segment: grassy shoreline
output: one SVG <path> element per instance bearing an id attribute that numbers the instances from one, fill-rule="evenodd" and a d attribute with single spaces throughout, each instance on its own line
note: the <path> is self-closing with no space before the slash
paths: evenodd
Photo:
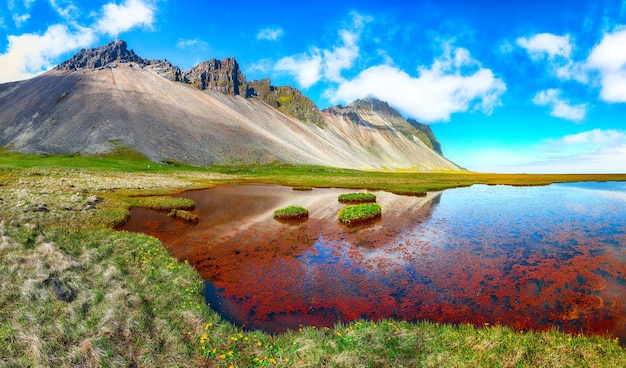
<path id="1" fill-rule="evenodd" d="M 328 329 L 308 327 L 276 336 L 254 331 L 244 331 L 226 322 L 204 304 L 201 279 L 192 267 L 172 259 L 159 241 L 145 235 L 116 231 L 112 228 L 126 219 L 132 206 L 144 206 L 163 209 L 190 208 L 192 204 L 171 199 L 170 194 L 232 182 L 266 182 L 299 187 L 336 187 L 398 191 L 412 193 L 475 184 L 544 185 L 551 182 L 626 180 L 626 175 L 535 175 L 380 173 L 313 167 L 295 167 L 287 165 L 207 169 L 154 164 L 140 157 L 116 156 L 106 157 L 34 156 L 0 153 L 0 286 L 0 352 L 0 366 L 215 366 L 219 367 L 278 366 L 573 366 L 626 366 L 626 351 L 615 339 L 567 335 L 554 331 L 521 333 L 504 326 L 453 326 L 425 322 L 359 321 Z M 72 301 L 63 301 L 50 285 L 53 279 L 76 295 Z"/>

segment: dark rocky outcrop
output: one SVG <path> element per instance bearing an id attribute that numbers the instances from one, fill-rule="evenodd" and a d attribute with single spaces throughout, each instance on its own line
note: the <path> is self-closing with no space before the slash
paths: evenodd
<path id="1" fill-rule="evenodd" d="M 207 89 L 213 91 L 229 95 L 246 97 L 247 91 L 247 87 L 246 78 L 241 71 L 237 61 L 233 58 L 227 58 L 222 60 L 212 59 L 201 63 L 189 70 L 183 72 L 183 80 L 197 88 L 203 90 Z"/>
<path id="2" fill-rule="evenodd" d="M 60 70 L 94 69 L 114 66 L 119 63 L 136 63 L 143 66 L 146 63 L 144 59 L 135 54 L 133 50 L 128 50 L 126 42 L 121 40 L 111 42 L 107 45 L 91 49 L 83 49 L 70 59 L 58 65 L 55 69 Z"/>

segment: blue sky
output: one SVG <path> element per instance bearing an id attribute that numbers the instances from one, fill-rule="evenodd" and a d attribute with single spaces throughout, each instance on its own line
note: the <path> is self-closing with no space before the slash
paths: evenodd
<path id="1" fill-rule="evenodd" d="M 157 0 L 5 0 L 0 6 L 0 82 L 25 79 L 47 70 L 84 48 L 97 47 L 115 39 L 125 39 L 140 57 L 167 59 L 184 70 L 210 58 L 235 57 L 249 80 L 270 77 L 273 84 L 297 86 L 321 108 L 348 103 L 357 98 L 374 95 L 398 109 L 404 115 L 429 124 L 442 144 L 445 156 L 469 170 L 494 172 L 626 172 L 626 0 L 572 1 L 392 1 L 317 1 L 313 2 L 251 1 L 225 2 Z"/>

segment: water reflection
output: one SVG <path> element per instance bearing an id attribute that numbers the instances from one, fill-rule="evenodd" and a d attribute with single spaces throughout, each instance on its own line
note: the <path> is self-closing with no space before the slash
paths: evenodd
<path id="1" fill-rule="evenodd" d="M 337 224 L 336 213 L 343 205 L 337 202 L 337 196 L 347 190 L 328 189 L 300 192 L 278 186 L 227 186 L 184 194 L 196 202 L 200 222 L 193 226 L 147 210 L 134 210 L 125 229 L 146 232 L 161 239 L 174 257 L 191 261 L 207 281 L 206 296 L 208 302 L 228 319 L 244 327 L 278 332 L 304 325 L 331 325 L 339 320 L 392 318 L 410 320 L 423 319 L 442 322 L 482 324 L 506 324 L 519 329 L 544 329 L 555 326 L 572 333 L 608 333 L 626 340 L 626 227 L 623 214 L 624 183 L 577 183 L 530 188 L 473 186 L 419 198 L 376 192 L 384 213 L 378 222 L 356 228 L 347 228 Z M 300 224 L 283 224 L 272 219 L 273 210 L 293 204 L 309 208 L 309 220 Z"/>

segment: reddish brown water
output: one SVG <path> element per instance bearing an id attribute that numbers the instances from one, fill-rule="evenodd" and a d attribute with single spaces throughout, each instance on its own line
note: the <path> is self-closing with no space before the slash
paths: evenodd
<path id="1" fill-rule="evenodd" d="M 195 201 L 199 224 L 188 224 L 151 211 L 135 209 L 125 230 L 145 232 L 161 239 L 172 255 L 181 260 L 189 260 L 206 280 L 206 300 L 224 317 L 243 327 L 278 332 L 304 325 L 329 326 L 339 321 L 388 318 L 476 324 L 506 324 L 520 330 L 556 327 L 566 332 L 592 334 L 611 334 L 626 342 L 626 226 L 625 222 L 626 186 L 614 183 L 595 183 L 532 188 L 493 187 L 479 186 L 451 190 L 421 198 L 376 192 L 383 211 L 381 220 L 356 228 L 347 228 L 337 223 L 336 212 L 344 206 L 336 201 L 339 194 L 348 190 L 325 189 L 303 192 L 275 186 L 227 186 L 183 194 Z M 310 218 L 302 223 L 280 223 L 272 218 L 273 210 L 293 204 L 309 208 Z"/>

